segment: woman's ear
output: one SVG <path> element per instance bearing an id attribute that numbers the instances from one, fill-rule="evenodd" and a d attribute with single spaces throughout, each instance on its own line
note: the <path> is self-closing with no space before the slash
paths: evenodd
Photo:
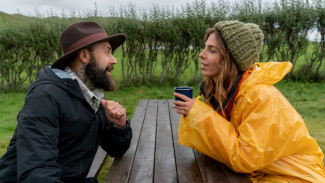
<path id="1" fill-rule="evenodd" d="M 87 49 L 83 49 L 78 52 L 78 57 L 81 62 L 83 62 L 83 64 L 88 64 L 90 60 L 90 53 Z"/>

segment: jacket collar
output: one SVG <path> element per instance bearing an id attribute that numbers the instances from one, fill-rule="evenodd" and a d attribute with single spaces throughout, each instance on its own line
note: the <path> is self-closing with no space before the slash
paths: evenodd
<path id="1" fill-rule="evenodd" d="M 236 81 L 227 97 L 227 99 L 222 106 L 224 108 L 225 108 L 233 97 L 234 97 L 240 82 L 243 75 L 244 75 L 245 71 L 240 71 L 237 76 Z M 213 95 L 209 100 L 210 103 L 214 109 L 215 110 L 217 110 L 220 104 L 219 103 L 215 98 Z M 200 89 L 200 94 L 206 97 L 205 95 L 204 82 L 201 82 Z M 215 90 L 212 91 L 215 92 Z"/>
<path id="2" fill-rule="evenodd" d="M 99 108 L 100 102 L 101 104 L 101 99 L 104 98 L 104 93 L 101 89 L 97 88 L 90 90 L 89 89 L 79 78 L 70 68 L 69 66 L 66 66 L 63 72 L 64 72 L 70 77 L 75 80 L 77 80 L 83 94 L 87 102 L 92 108 L 95 112 L 97 112 Z"/>

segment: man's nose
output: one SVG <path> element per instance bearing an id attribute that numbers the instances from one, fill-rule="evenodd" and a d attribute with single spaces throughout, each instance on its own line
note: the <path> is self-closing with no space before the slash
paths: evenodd
<path id="1" fill-rule="evenodd" d="M 117 64 L 117 61 L 113 55 L 112 55 L 110 59 L 110 64 Z"/>

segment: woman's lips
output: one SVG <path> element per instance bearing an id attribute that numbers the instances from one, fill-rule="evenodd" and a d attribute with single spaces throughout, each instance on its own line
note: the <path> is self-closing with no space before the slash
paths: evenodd
<path id="1" fill-rule="evenodd" d="M 202 66 L 201 64 L 201 68 L 202 70 L 206 70 L 207 68 L 209 66 L 201 62 Z"/>

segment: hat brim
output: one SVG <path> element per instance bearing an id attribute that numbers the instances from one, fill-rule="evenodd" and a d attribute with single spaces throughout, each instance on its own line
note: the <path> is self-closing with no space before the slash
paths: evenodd
<path id="1" fill-rule="evenodd" d="M 51 67 L 52 68 L 64 69 L 72 60 L 75 55 L 76 57 L 77 52 L 81 50 L 90 45 L 103 41 L 107 41 L 110 43 L 112 50 L 113 51 L 125 42 L 126 38 L 126 35 L 122 33 L 118 33 L 118 34 L 113 35 L 102 39 L 96 40 L 85 45 L 84 45 L 81 47 L 71 51 L 68 53 L 62 56 L 53 63 Z"/>

